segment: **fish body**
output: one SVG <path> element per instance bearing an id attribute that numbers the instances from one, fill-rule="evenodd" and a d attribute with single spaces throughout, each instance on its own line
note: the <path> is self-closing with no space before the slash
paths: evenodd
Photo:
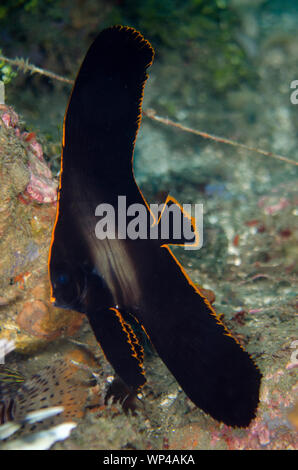
<path id="1" fill-rule="evenodd" d="M 15 414 L 15 401 L 13 397 L 9 396 L 4 396 L 6 397 L 0 397 L 0 424 L 7 423 L 5 422 L 13 421 Z"/>
<path id="2" fill-rule="evenodd" d="M 11 383 L 20 383 L 24 381 L 24 377 L 22 374 L 15 370 L 8 368 L 9 367 L 0 366 L 0 383 L 6 383 L 10 384 Z"/>
<path id="3" fill-rule="evenodd" d="M 79 418 L 83 416 L 84 411 L 87 400 L 88 390 L 81 377 L 76 367 L 57 358 L 51 365 L 45 366 L 40 372 L 27 378 L 23 378 L 23 381 L 15 391 L 9 384 L 0 384 L 0 424 L 12 421 L 23 422 L 29 413 L 47 408 L 58 407 L 63 407 L 63 413 L 57 418 L 53 418 L 50 424 L 56 424 L 66 418 Z M 25 421 L 30 424 L 29 419 Z"/>
<path id="4" fill-rule="evenodd" d="M 138 390 L 145 382 L 142 348 L 125 315 L 130 314 L 142 326 L 159 355 L 192 401 L 216 419 L 232 426 L 247 426 L 255 415 L 258 403 L 261 374 L 247 353 L 227 330 L 206 298 L 202 296 L 171 251 L 168 244 L 183 244 L 186 240 L 174 240 L 170 233 L 168 239 L 123 238 L 120 223 L 116 222 L 115 237 L 100 239 L 96 236 L 97 206 L 106 203 L 117 212 L 119 196 L 125 196 L 127 207 L 136 204 L 145 206 L 147 215 L 147 229 L 159 223 L 163 215 L 157 220 L 152 213 L 134 178 L 132 161 L 135 142 L 140 123 L 143 93 L 147 75 L 146 71 L 153 61 L 154 52 L 149 42 L 132 28 L 117 26 L 103 31 L 95 40 L 88 51 L 78 74 L 65 115 L 61 171 L 56 222 L 54 227 L 49 258 L 49 270 L 52 300 L 57 306 L 76 310 L 86 314 L 97 339 L 116 372 L 132 390 Z M 167 198 L 165 205 L 179 204 L 171 198 Z M 127 217 L 127 229 L 133 217 Z M 197 232 L 193 226 L 195 243 Z"/>

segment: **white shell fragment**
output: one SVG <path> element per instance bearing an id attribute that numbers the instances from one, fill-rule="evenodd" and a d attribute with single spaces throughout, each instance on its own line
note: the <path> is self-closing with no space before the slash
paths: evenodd
<path id="1" fill-rule="evenodd" d="M 21 425 L 17 423 L 13 422 L 9 422 L 0 426 L 0 441 L 6 439 L 12 435 L 19 429 L 20 429 Z"/>
<path id="2" fill-rule="evenodd" d="M 24 436 L 9 442 L 4 443 L 0 446 L 0 450 L 48 450 L 55 442 L 67 439 L 71 432 L 77 425 L 75 422 L 66 422 L 46 430 Z M 63 412 L 64 408 L 61 406 L 57 406 L 38 410 L 28 413 L 22 421 L 18 422 L 9 422 L 0 426 L 0 441 L 7 439 L 20 429 L 24 423 L 34 424 L 35 423 L 50 418 Z"/>
<path id="3" fill-rule="evenodd" d="M 61 406 L 56 406 L 58 407 L 52 407 L 39 410 L 33 411 L 27 414 L 24 420 L 24 422 L 28 422 L 30 424 L 52 417 L 61 413 L 65 409 Z"/>
<path id="4" fill-rule="evenodd" d="M 5 339 L 0 339 L 0 364 L 2 364 L 2 366 L 5 362 L 5 356 L 7 355 L 15 349 L 15 345 L 14 341 Z"/>
<path id="5" fill-rule="evenodd" d="M 13 441 L 7 443 L 1 446 L 1 450 L 48 450 L 56 442 L 64 440 L 69 437 L 71 431 L 78 425 L 73 422 L 67 422 L 69 423 L 64 423 L 57 426 L 53 427 L 48 430 L 35 433 Z"/>

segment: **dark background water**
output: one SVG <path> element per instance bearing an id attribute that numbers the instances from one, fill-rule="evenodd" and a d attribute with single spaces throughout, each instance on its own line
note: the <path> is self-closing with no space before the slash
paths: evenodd
<path id="1" fill-rule="evenodd" d="M 231 104 L 230 94 L 243 94 L 247 91 L 261 93 L 258 89 L 263 78 L 259 69 L 260 63 L 274 49 L 286 55 L 291 42 L 295 41 L 298 7 L 296 2 L 272 0 L 185 0 L 146 0 L 139 2 L 132 0 L 93 1 L 47 0 L 2 0 L 0 8 L 0 48 L 7 57 L 21 57 L 38 66 L 68 77 L 74 78 L 86 51 L 96 34 L 105 27 L 117 23 L 127 24 L 140 30 L 152 43 L 156 50 L 155 64 L 151 71 L 152 75 L 150 90 L 146 90 L 146 104 L 172 119 L 185 120 L 191 125 L 199 125 L 214 133 L 226 131 L 231 135 L 229 127 L 239 128 L 236 115 L 240 112 L 247 117 L 245 124 L 254 123 L 262 113 L 258 103 L 248 100 L 240 106 L 238 97 Z M 15 106 L 24 118 L 28 127 L 39 130 L 50 144 L 49 157 L 59 154 L 63 117 L 71 87 L 38 75 L 19 73 L 6 86 L 7 101 Z M 278 82 L 277 70 L 272 70 L 267 79 L 288 88 L 289 84 Z M 296 57 L 288 55 L 281 67 L 291 68 Z M 2 70 L 2 76 L 9 80 L 11 74 L 6 65 Z M 242 130 L 236 130 L 245 137 L 242 124 Z"/>

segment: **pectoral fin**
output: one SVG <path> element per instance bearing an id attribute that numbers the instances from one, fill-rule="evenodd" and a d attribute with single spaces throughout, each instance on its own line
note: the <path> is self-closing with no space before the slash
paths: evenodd
<path id="1" fill-rule="evenodd" d="M 143 368 L 143 349 L 131 327 L 123 318 L 120 312 L 115 308 L 109 308 L 93 314 L 88 314 L 89 321 L 97 339 L 107 359 L 113 367 L 118 376 L 133 390 L 137 390 L 143 386 L 146 381 Z"/>

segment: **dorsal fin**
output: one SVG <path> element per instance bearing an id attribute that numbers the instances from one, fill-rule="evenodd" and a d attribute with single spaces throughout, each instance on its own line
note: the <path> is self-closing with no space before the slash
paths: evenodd
<path id="1" fill-rule="evenodd" d="M 134 146 L 141 119 L 141 109 L 144 86 L 147 79 L 146 69 L 152 63 L 154 51 L 149 42 L 138 32 L 132 28 L 121 26 L 114 26 L 101 32 L 88 50 L 75 82 L 65 118 L 64 129 L 63 168 L 67 167 L 69 158 L 69 165 L 82 167 L 82 159 L 88 160 L 88 168 L 94 177 L 98 176 L 108 178 L 113 184 L 125 176 L 131 175 L 131 164 Z"/>

